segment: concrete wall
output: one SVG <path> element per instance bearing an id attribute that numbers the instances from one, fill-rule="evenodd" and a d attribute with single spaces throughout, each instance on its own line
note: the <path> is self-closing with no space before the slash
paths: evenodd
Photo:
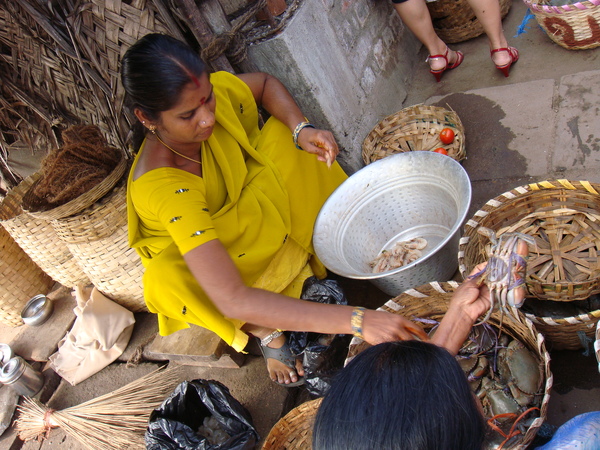
<path id="1" fill-rule="evenodd" d="M 364 166 L 362 159 L 362 142 L 371 129 L 384 117 L 401 109 L 407 94 L 406 85 L 412 71 L 421 44 L 402 23 L 388 0 L 303 0 L 300 6 L 279 35 L 249 47 L 249 58 L 260 70 L 277 76 L 289 89 L 310 121 L 333 132 L 341 149 L 338 161 L 349 174 Z"/>

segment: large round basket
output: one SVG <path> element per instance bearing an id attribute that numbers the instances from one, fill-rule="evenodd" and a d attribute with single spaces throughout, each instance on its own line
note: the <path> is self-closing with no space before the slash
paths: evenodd
<path id="1" fill-rule="evenodd" d="M 543 394 L 539 414 L 533 421 L 525 433 L 516 441 L 512 441 L 504 449 L 526 449 L 535 437 L 539 428 L 545 420 L 553 382 L 553 378 L 550 369 L 550 357 L 546 349 L 544 338 L 535 328 L 531 321 L 521 314 L 514 319 L 495 311 L 487 322 L 498 329 L 501 325 L 503 331 L 526 346 L 543 364 Z M 398 296 L 387 301 L 383 306 L 377 309 L 401 315 L 413 321 L 421 319 L 440 321 L 446 312 L 453 293 L 459 284 L 453 280 L 448 282 L 434 282 L 406 291 Z M 347 364 L 362 351 L 371 345 L 355 336 L 350 343 L 348 355 L 345 364 Z M 425 324 L 425 328 L 432 326 Z"/>
<path id="2" fill-rule="evenodd" d="M 322 398 L 308 401 L 293 409 L 276 423 L 269 433 L 262 446 L 262 450 L 310 450 L 312 447 L 312 432 L 315 418 Z"/>
<path id="3" fill-rule="evenodd" d="M 401 110 L 383 119 L 372 129 L 363 142 L 362 149 L 363 161 L 368 164 L 393 154 L 412 151 L 432 151 L 437 148 L 443 148 L 448 152 L 448 156 L 460 161 L 466 158 L 464 128 L 457 114 L 453 111 L 441 107 L 418 104 Z M 439 140 L 439 132 L 445 128 L 451 128 L 455 133 L 454 141 L 446 145 Z"/>
<path id="4" fill-rule="evenodd" d="M 0 222 L 18 244 L 41 269 L 53 279 L 65 286 L 71 288 L 80 283 L 89 284 L 89 279 L 78 264 L 64 242 L 59 239 L 50 221 L 32 216 L 23 211 L 21 205 L 22 196 L 31 186 L 40 175 L 35 174 L 25 179 L 11 190 L 10 190 L 0 205 Z"/>
<path id="5" fill-rule="evenodd" d="M 143 267 L 138 254 L 128 245 L 126 201 L 126 176 L 110 193 L 91 206 L 77 214 L 52 221 L 53 226 L 58 236 L 66 245 L 96 288 L 119 304 L 133 312 L 148 311 L 143 296 L 142 278 Z"/>
<path id="6" fill-rule="evenodd" d="M 437 35 L 446 43 L 453 43 L 462 42 L 484 34 L 484 29 L 466 0 L 437 0 L 426 3 Z M 512 4 L 512 0 L 500 0 L 501 16 L 503 18 L 507 15 Z"/>
<path id="7" fill-rule="evenodd" d="M 600 46 L 600 0 L 591 0 L 559 6 L 548 5 L 546 0 L 524 0 L 525 4 L 529 7 L 541 27 L 554 42 L 566 49 L 575 50 L 591 49 Z"/>
<path id="8" fill-rule="evenodd" d="M 0 277 L 1 281 L 0 286 L 0 322 L 11 327 L 17 327 L 23 325 L 21 312 L 26 303 L 33 297 L 39 294 L 47 294 L 55 282 L 36 264 L 32 260 L 11 236 L 4 227 L 0 225 Z"/>
<path id="9" fill-rule="evenodd" d="M 600 263 L 598 257 L 600 250 L 600 185 L 582 181 L 557 180 L 534 183 L 518 187 L 489 200 L 465 225 L 459 248 L 459 269 L 464 279 L 476 265 L 487 260 L 487 248 L 491 241 L 477 232 L 478 227 L 490 228 L 499 236 L 506 232 L 519 232 L 534 237 L 537 245 L 529 244 L 529 255 L 526 280 L 529 296 L 545 300 L 564 301 L 583 300 L 600 291 Z"/>
<path id="10" fill-rule="evenodd" d="M 70 201 L 64 204 L 49 210 L 41 210 L 37 211 L 27 207 L 23 206 L 27 213 L 35 217 L 49 221 L 66 217 L 76 214 L 88 207 L 92 205 L 98 200 L 110 192 L 123 176 L 128 166 L 128 161 L 123 155 L 121 159 L 109 175 L 105 177 L 102 181 L 91 188 L 81 195 Z M 30 205 L 31 193 L 35 183 L 23 194 L 23 205 Z M 41 176 L 36 181 L 40 180 Z"/>
<path id="11" fill-rule="evenodd" d="M 587 348 L 587 340 L 595 341 L 596 337 L 596 328 L 600 322 L 600 309 L 589 313 L 571 317 L 558 318 L 554 317 L 545 317 L 537 316 L 528 312 L 525 312 L 526 317 L 534 323 L 537 330 L 543 334 L 546 340 L 547 345 L 550 350 L 577 350 L 583 348 Z"/>

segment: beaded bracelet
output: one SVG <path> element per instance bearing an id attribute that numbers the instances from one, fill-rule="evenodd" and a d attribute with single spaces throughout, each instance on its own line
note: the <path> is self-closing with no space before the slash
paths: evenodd
<path id="1" fill-rule="evenodd" d="M 354 336 L 364 340 L 362 329 L 363 318 L 365 310 L 365 308 L 361 307 L 355 307 L 352 312 L 351 319 L 351 325 L 352 331 Z"/>
<path id="2" fill-rule="evenodd" d="M 297 149 L 302 150 L 303 150 L 298 144 L 298 136 L 301 130 L 307 127 L 311 128 L 315 128 L 315 126 L 311 124 L 311 123 L 307 121 L 303 121 L 298 124 L 295 128 L 293 132 L 293 141 Z"/>

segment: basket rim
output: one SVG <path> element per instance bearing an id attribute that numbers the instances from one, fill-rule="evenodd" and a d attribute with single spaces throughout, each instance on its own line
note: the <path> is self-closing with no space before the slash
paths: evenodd
<path id="1" fill-rule="evenodd" d="M 307 448 L 305 447 L 292 447 L 293 440 L 289 439 L 289 436 L 292 436 L 299 431 L 304 431 L 308 429 L 308 420 L 316 415 L 323 398 L 321 397 L 307 401 L 294 408 L 277 421 L 270 431 L 265 440 L 261 449 L 266 450 L 271 449 L 276 450 L 283 447 L 272 447 L 282 440 L 276 435 L 282 427 L 287 424 L 293 424 L 294 427 L 291 434 L 288 428 L 287 433 L 280 436 L 287 436 L 285 449 L 289 450 L 296 448 Z M 296 441 L 296 445 L 301 444 Z M 304 420 L 298 420 L 299 417 Z"/>
<path id="2" fill-rule="evenodd" d="M 377 161 L 371 161 L 367 151 L 369 146 L 372 142 L 376 141 L 375 137 L 382 137 L 378 131 L 381 127 L 383 123 L 389 122 L 404 115 L 410 114 L 414 110 L 427 110 L 452 115 L 454 120 L 452 124 L 446 125 L 455 129 L 458 136 L 460 136 L 460 142 L 456 157 L 450 157 L 459 162 L 466 159 L 465 146 L 465 135 L 464 126 L 458 114 L 447 104 L 448 108 L 435 105 L 428 105 L 424 103 L 419 103 L 401 109 L 384 117 L 375 124 L 366 135 L 361 144 L 361 151 L 363 160 L 367 165 Z M 409 123 L 413 120 L 408 120 L 404 123 Z"/>
<path id="3" fill-rule="evenodd" d="M 539 12 L 549 14 L 563 14 L 573 12 L 578 12 L 593 8 L 600 5 L 600 0 L 585 0 L 581 2 L 576 2 L 566 5 L 557 6 L 544 4 L 540 1 L 532 0 L 523 0 L 525 4 L 535 12 Z"/>
<path id="4" fill-rule="evenodd" d="M 94 203 L 108 193 L 116 184 L 121 178 L 125 172 L 129 161 L 121 151 L 121 157 L 118 163 L 105 179 L 81 195 L 66 203 L 46 211 L 34 211 L 28 210 L 23 207 L 23 211 L 32 216 L 47 220 L 51 220 L 60 219 L 78 213 Z"/>

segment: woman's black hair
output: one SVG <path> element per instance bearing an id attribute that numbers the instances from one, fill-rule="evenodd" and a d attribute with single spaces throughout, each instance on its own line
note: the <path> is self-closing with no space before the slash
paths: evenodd
<path id="1" fill-rule="evenodd" d="M 184 88 L 190 83 L 198 83 L 198 79 L 208 68 L 195 51 L 185 43 L 168 35 L 153 33 L 144 36 L 131 46 L 124 55 L 121 62 L 121 80 L 126 93 L 126 105 L 133 112 L 136 108 L 141 110 L 150 120 L 158 121 L 161 113 L 174 107 L 177 103 Z M 145 129 L 136 121 L 134 127 L 134 134 L 133 143 L 136 149 L 141 142 Z"/>
<path id="2" fill-rule="evenodd" d="M 383 449 L 430 450 L 481 450 L 485 436 L 486 425 L 473 396 L 465 375 L 455 359 L 444 349 L 433 344 L 417 341 L 402 341 L 385 343 L 370 347 L 357 355 L 337 376 L 323 399 L 315 420 L 313 435 L 313 450 L 360 450 Z"/>

